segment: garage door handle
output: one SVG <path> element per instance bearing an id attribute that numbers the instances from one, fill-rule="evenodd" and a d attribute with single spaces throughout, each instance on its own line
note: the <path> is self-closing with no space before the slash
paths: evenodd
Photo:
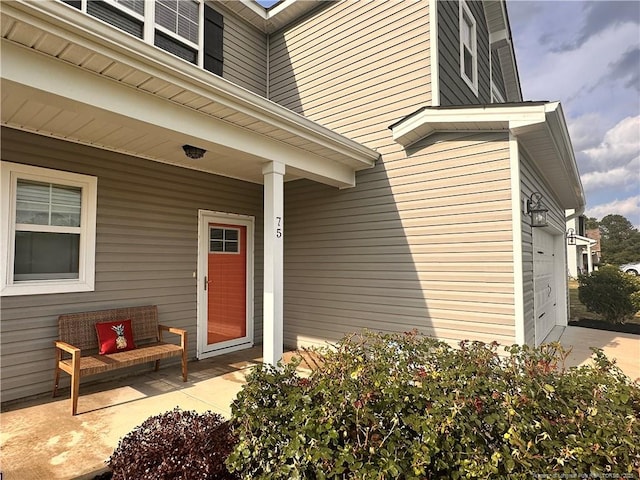
<path id="1" fill-rule="evenodd" d="M 548 297 L 550 297 L 552 292 L 552 289 L 548 283 L 547 289 L 548 287 L 549 292 L 548 290 Z"/>

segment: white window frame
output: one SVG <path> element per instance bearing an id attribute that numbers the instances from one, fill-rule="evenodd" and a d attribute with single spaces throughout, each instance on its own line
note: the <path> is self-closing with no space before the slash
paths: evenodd
<path id="1" fill-rule="evenodd" d="M 241 229 L 234 227 L 221 227 L 217 226 L 213 227 L 210 226 L 209 231 L 209 254 L 213 254 L 220 255 L 218 254 L 229 255 L 236 255 L 245 254 L 242 250 L 241 233 Z M 235 252 L 229 251 L 225 251 L 224 249 L 228 241 L 223 239 L 223 251 L 212 251 L 210 247 L 211 241 L 217 241 L 211 239 L 211 230 L 215 228 L 215 229 L 230 230 L 234 230 L 238 233 L 238 237 L 236 241 L 239 249 Z"/>
<path id="2" fill-rule="evenodd" d="M 477 97 L 478 94 L 478 67 L 477 63 L 478 59 L 477 32 L 477 26 L 475 18 L 464 0 L 460 0 L 459 5 L 459 26 L 460 60 L 460 75 L 465 82 L 472 90 Z M 465 16 L 471 21 L 471 38 L 472 70 L 472 78 L 468 77 L 465 71 L 464 58 L 464 52 L 465 46 L 463 40 L 463 26 L 465 23 Z"/>
<path id="3" fill-rule="evenodd" d="M 114 0 L 103 0 L 104 2 L 143 23 L 143 35 L 142 40 L 146 43 L 155 46 L 155 30 L 181 43 L 186 47 L 196 50 L 197 61 L 196 64 L 203 69 L 204 59 L 204 0 L 190 0 L 198 4 L 198 42 L 195 43 L 156 23 L 155 18 L 155 0 L 145 0 L 145 6 L 144 15 L 140 15 L 127 7 L 118 3 Z M 87 2 L 92 0 L 82 0 L 80 11 L 87 13 Z M 104 22 L 114 28 L 116 27 Z M 98 18 L 99 21 L 104 21 Z"/>
<path id="4" fill-rule="evenodd" d="M 491 103 L 505 103 L 504 97 L 498 89 L 496 85 L 492 79 L 491 84 Z"/>
<path id="5" fill-rule="evenodd" d="M 201 37 L 203 34 L 203 28 L 200 26 L 204 24 L 202 2 L 199 0 L 187 0 L 197 4 L 198 4 L 198 42 L 195 43 L 188 39 L 181 36 L 177 33 L 159 24 L 155 19 L 155 4 L 153 10 L 153 23 L 155 30 L 156 30 L 197 51 L 198 58 L 204 55 L 200 52 L 200 46 L 203 45 L 203 39 L 201 42 Z M 149 21 L 148 17 L 147 21 Z"/>
<path id="6" fill-rule="evenodd" d="M 95 291 L 95 253 L 96 231 L 97 189 L 97 177 L 1 161 L 0 170 L 0 239 L 0 296 L 31 295 Z M 79 278 L 42 280 L 13 281 L 15 249 L 16 215 L 16 197 L 18 180 L 26 180 L 63 185 L 81 188 L 80 242 L 79 249 Z"/>
<path id="7" fill-rule="evenodd" d="M 138 13 L 124 5 L 117 2 L 117 0 L 103 0 L 104 2 L 117 9 L 137 20 L 143 22 L 145 21 L 145 16 Z M 145 3 L 145 12 L 148 7 Z M 86 12 L 86 7 L 85 10 Z"/>

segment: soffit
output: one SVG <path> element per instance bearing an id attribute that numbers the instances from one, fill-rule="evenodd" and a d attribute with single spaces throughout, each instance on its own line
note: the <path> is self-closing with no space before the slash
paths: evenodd
<path id="1" fill-rule="evenodd" d="M 527 102 L 514 104 L 495 104 L 484 106 L 438 107 L 425 107 L 390 126 L 395 141 L 406 147 L 437 132 L 450 131 L 508 131 L 516 137 L 519 147 L 523 149 L 532 160 L 564 209 L 579 209 L 585 206 L 585 198 L 564 116 L 559 102 Z"/>
<path id="2" fill-rule="evenodd" d="M 224 1 L 216 0 L 216 2 L 222 4 L 226 8 L 232 11 L 257 28 L 262 31 L 269 34 L 274 32 L 297 20 L 319 6 L 334 0 L 283 0 L 278 2 L 268 9 L 263 8 L 253 0 Z"/>
<path id="3" fill-rule="evenodd" d="M 521 102 L 523 99 L 516 61 L 506 4 L 504 0 L 485 0 L 483 3 L 486 21 L 490 35 L 491 48 L 496 50 L 501 68 L 506 90 L 506 100 L 509 102 Z"/>
<path id="4" fill-rule="evenodd" d="M 289 159 L 287 180 L 304 177 L 341 187 L 353 185 L 355 171 L 372 166 L 378 157 L 377 153 L 365 147 L 257 95 L 143 42 L 59 2 L 1 2 L 2 66 L 2 125 L 177 165 L 262 183 L 261 165 L 268 161 Z M 145 119 L 135 104 L 139 100 L 155 107 L 163 106 L 193 123 L 192 128 L 170 128 L 170 119 Z M 212 129 L 231 132 L 238 140 L 235 146 L 215 141 L 214 134 L 189 135 L 201 128 L 199 124 L 210 125 Z M 193 162 L 185 157 L 180 148 L 186 142 L 209 150 L 204 162 Z M 113 102 L 137 94 L 135 101 L 118 109 L 101 96 L 103 91 L 114 91 Z M 46 72 L 52 72 L 76 85 L 54 85 Z M 88 85 L 96 85 L 92 96 L 81 92 Z M 30 69 L 40 72 L 35 77 L 29 74 Z M 97 85 L 105 85 L 105 90 L 98 90 Z"/>

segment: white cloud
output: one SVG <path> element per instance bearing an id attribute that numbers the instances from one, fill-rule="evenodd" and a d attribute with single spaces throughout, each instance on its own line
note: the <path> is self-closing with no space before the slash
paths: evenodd
<path id="1" fill-rule="evenodd" d="M 588 113 L 573 119 L 568 122 L 568 126 L 573 147 L 575 151 L 581 151 L 598 146 L 602 141 L 606 132 L 606 127 L 603 119 L 601 115 L 596 113 Z"/>
<path id="2" fill-rule="evenodd" d="M 618 214 L 623 216 L 629 220 L 636 228 L 640 228 L 640 195 L 636 195 L 622 200 L 616 200 L 603 204 L 588 208 L 585 212 L 587 216 L 601 219 L 605 216 L 611 214 Z"/>
<path id="3" fill-rule="evenodd" d="M 569 116 L 578 116 L 588 112 L 597 112 L 601 117 L 609 119 L 609 123 L 638 110 L 637 90 L 628 85 L 626 78 L 611 78 L 607 75 L 619 63 L 627 51 L 640 43 L 637 25 L 630 23 L 613 24 L 589 38 L 577 48 L 569 50 L 552 50 L 550 45 L 543 45 L 539 40 L 535 42 L 525 38 L 514 28 L 523 92 L 525 99 L 538 100 L 561 100 Z M 576 25 L 565 16 L 564 21 Z M 551 9 L 544 17 L 553 14 Z M 635 102 L 628 100 L 634 98 Z"/>
<path id="4" fill-rule="evenodd" d="M 635 172 L 639 172 L 640 162 L 640 158 L 639 161 L 633 162 L 627 167 L 622 167 L 616 168 L 603 172 L 602 171 L 592 172 L 581 175 L 581 179 L 585 190 L 596 190 L 604 188 L 613 187 L 619 190 L 626 186 L 635 186 L 638 182 L 638 174 L 633 171 L 635 165 Z"/>
<path id="5" fill-rule="evenodd" d="M 587 149 L 582 151 L 589 157 L 591 165 L 595 167 L 610 169 L 629 166 L 637 163 L 640 156 L 640 115 L 633 117 L 627 117 L 622 120 L 605 134 L 603 141 L 596 147 Z M 636 165 L 635 172 L 637 181 L 638 170 Z"/>

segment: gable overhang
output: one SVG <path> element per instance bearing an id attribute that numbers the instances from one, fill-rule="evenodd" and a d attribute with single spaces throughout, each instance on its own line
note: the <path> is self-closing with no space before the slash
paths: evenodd
<path id="1" fill-rule="evenodd" d="M 373 166 L 379 157 L 378 153 L 262 97 L 116 29 L 61 2 L 15 2 L 0 2 L 2 36 L 1 77 L 2 98 L 1 125 L 125 154 L 256 183 L 263 183 L 262 167 L 269 162 L 278 162 L 286 166 L 285 181 L 306 178 L 340 188 L 354 186 L 356 172 Z M 186 143 L 208 151 L 202 159 L 188 159 L 181 148 Z"/>
<path id="2" fill-rule="evenodd" d="M 260 5 L 254 0 L 237 0 L 233 1 L 223 0 L 213 0 L 217 3 L 223 5 L 223 7 L 234 12 L 256 28 L 267 34 L 277 31 L 303 17 L 315 9 L 333 3 L 339 0 L 280 0 L 269 8 L 265 8 Z"/>
<path id="3" fill-rule="evenodd" d="M 453 107 L 425 107 L 390 126 L 394 140 L 406 148 L 418 141 L 439 132 L 461 132 L 494 131 L 510 132 L 517 140 L 519 148 L 525 151 L 552 191 L 563 209 L 582 209 L 586 203 L 583 189 L 562 108 L 559 102 L 529 102 L 517 104 L 500 104 Z"/>
<path id="4" fill-rule="evenodd" d="M 523 100 L 510 26 L 505 0 L 485 0 L 483 3 L 486 20 L 489 32 L 489 38 L 490 48 L 496 52 L 504 80 L 506 97 L 506 102 L 520 102 Z"/>

